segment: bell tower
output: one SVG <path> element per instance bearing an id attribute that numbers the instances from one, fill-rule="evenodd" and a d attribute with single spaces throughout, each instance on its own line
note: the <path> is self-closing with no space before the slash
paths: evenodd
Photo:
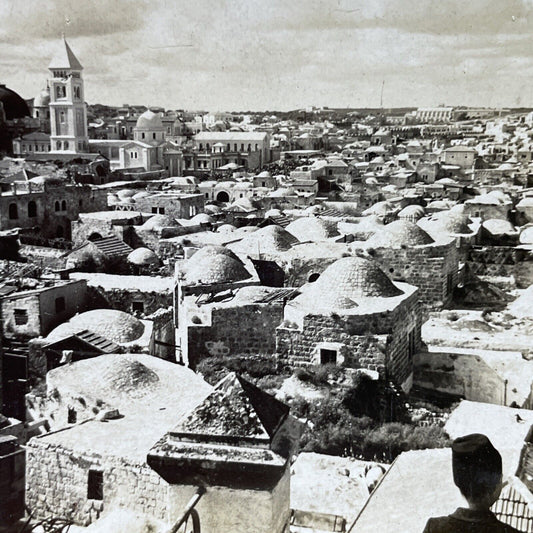
<path id="1" fill-rule="evenodd" d="M 49 84 L 50 88 L 50 117 L 51 139 L 51 152 L 75 153 L 88 152 L 87 116 L 82 75 L 83 68 L 64 38 L 60 51 L 52 60 L 49 66 L 50 76 Z"/>

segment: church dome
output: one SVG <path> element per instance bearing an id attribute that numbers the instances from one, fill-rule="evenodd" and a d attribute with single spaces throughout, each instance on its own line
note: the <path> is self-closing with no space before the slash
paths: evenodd
<path id="1" fill-rule="evenodd" d="M 302 293 L 295 301 L 311 307 L 319 305 L 323 308 L 331 308 L 348 309 L 358 306 L 358 300 L 369 298 L 388 298 L 398 296 L 403 293 L 387 276 L 375 262 L 361 257 L 353 256 L 340 259 L 331 264 L 314 283 L 303 288 Z"/>
<path id="2" fill-rule="evenodd" d="M 14 91 L 8 88 L 4 85 L 0 84 L 0 101 L 3 105 L 6 119 L 11 120 L 30 116 L 29 109 L 24 99 L 21 97 Z"/>
<path id="3" fill-rule="evenodd" d="M 34 108 L 46 107 L 49 105 L 50 101 L 50 92 L 48 88 L 43 90 L 35 97 L 34 102 L 33 104 Z"/>
<path id="4" fill-rule="evenodd" d="M 163 128 L 162 120 L 159 114 L 155 113 L 150 110 L 148 110 L 141 114 L 137 120 L 136 128 L 141 129 L 150 130 Z"/>

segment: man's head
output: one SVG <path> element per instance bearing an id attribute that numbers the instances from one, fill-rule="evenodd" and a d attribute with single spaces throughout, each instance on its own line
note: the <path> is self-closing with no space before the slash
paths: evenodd
<path id="1" fill-rule="evenodd" d="M 485 435 L 479 434 L 470 434 L 456 439 L 452 444 L 452 465 L 454 482 L 468 502 L 476 506 L 489 508 L 498 497 L 501 490 L 502 472 L 502 459 L 500 454 Z"/>

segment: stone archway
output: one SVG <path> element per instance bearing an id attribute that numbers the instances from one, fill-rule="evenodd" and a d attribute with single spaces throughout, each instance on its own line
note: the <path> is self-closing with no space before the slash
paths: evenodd
<path id="1" fill-rule="evenodd" d="M 230 201 L 230 199 L 229 194 L 225 191 L 221 191 L 217 193 L 216 200 L 220 202 L 224 202 L 226 203 Z"/>

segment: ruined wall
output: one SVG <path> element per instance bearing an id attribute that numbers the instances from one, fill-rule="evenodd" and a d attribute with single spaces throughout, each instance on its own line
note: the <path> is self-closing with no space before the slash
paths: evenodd
<path id="1" fill-rule="evenodd" d="M 88 305 L 89 309 L 109 308 L 123 311 L 131 314 L 140 315 L 149 315 L 161 309 L 165 309 L 173 306 L 173 296 L 171 292 L 144 291 L 141 287 L 137 290 L 127 289 L 106 289 L 102 287 L 88 286 Z M 139 308 L 137 304 L 142 304 L 143 309 L 142 312 L 135 310 Z"/>
<path id="2" fill-rule="evenodd" d="M 211 308 L 211 324 L 205 325 L 188 324 L 188 352 L 189 362 L 193 367 L 203 358 L 211 355 L 244 354 L 269 354 L 274 352 L 276 347 L 275 334 L 275 329 L 283 321 L 283 307 L 281 303 L 271 304 L 253 304 L 227 308 Z"/>
<path id="3" fill-rule="evenodd" d="M 30 440 L 27 445 L 26 492 L 26 503 L 35 518 L 43 518 L 51 515 L 73 519 L 78 525 L 87 525 L 97 519 L 102 512 L 122 507 L 163 520 L 167 517 L 167 496 L 168 484 L 146 464 L 138 464 L 116 457 L 101 457 L 97 454 L 79 453 L 36 437 Z M 101 470 L 103 474 L 103 501 L 87 499 L 89 469 Z"/>
<path id="4" fill-rule="evenodd" d="M 533 279 L 533 257 L 531 253 L 526 250 L 517 249 L 513 247 L 503 246 L 485 246 L 469 250 L 466 264 L 469 272 L 473 274 L 485 276 L 493 276 L 514 277 L 518 288 L 528 288 Z"/>
<path id="5" fill-rule="evenodd" d="M 511 391 L 508 391 L 506 403 L 504 400 L 506 395 L 504 379 L 479 356 L 473 353 L 447 353 L 444 347 L 440 352 L 421 352 L 415 355 L 415 365 L 414 380 L 415 384 L 421 387 L 463 397 L 468 400 L 504 405 L 508 405 L 513 401 Z"/>

